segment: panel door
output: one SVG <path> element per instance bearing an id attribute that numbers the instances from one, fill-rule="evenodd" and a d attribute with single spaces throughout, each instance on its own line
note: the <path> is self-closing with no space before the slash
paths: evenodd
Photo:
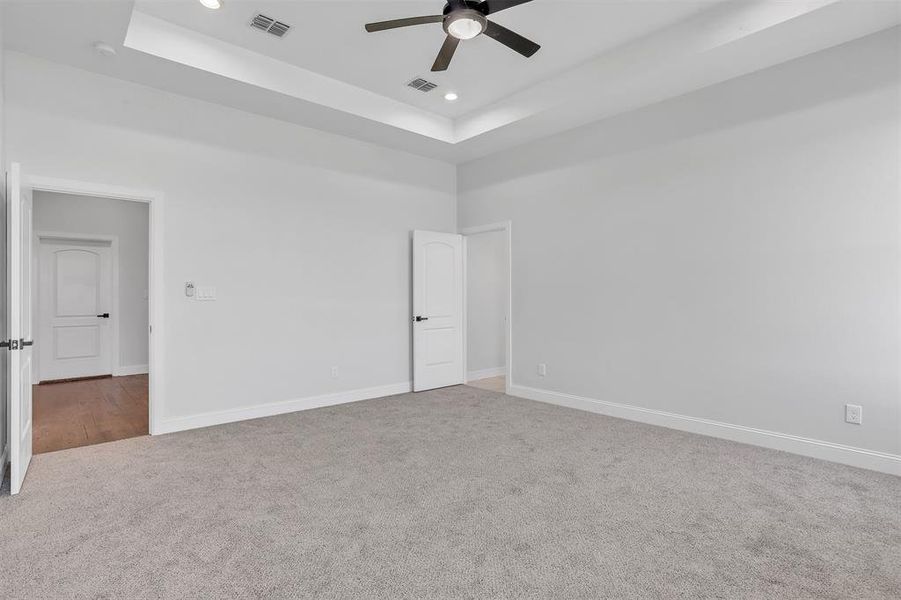
<path id="1" fill-rule="evenodd" d="M 18 494 L 21 490 L 32 455 L 33 412 L 32 407 L 32 353 L 33 343 L 31 297 L 32 249 L 32 196 L 30 188 L 23 185 L 20 167 L 17 163 L 12 163 L 7 179 L 7 325 L 10 339 L 6 341 L 9 358 L 6 362 L 9 404 L 9 414 L 11 494 Z"/>
<path id="2" fill-rule="evenodd" d="M 463 352 L 463 269 L 462 235 L 422 231 L 415 231 L 413 239 L 413 323 L 414 391 L 421 391 L 464 383 Z"/>
<path id="3" fill-rule="evenodd" d="M 45 381 L 112 374 L 111 329 L 112 289 L 112 262 L 110 242 L 98 242 L 42 238 L 39 244 L 40 294 L 40 380 Z"/>

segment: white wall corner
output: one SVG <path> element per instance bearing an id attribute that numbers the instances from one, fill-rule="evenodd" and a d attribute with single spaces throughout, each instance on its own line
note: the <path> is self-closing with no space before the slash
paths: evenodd
<path id="1" fill-rule="evenodd" d="M 890 474 L 901 476 L 901 456 L 887 453 L 802 437 L 661 411 L 635 406 L 610 402 L 553 391 L 512 384 L 508 390 L 509 395 L 604 415 L 763 447 Z"/>

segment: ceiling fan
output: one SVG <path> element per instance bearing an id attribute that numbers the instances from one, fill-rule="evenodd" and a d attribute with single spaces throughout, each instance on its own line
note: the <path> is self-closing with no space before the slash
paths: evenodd
<path id="1" fill-rule="evenodd" d="M 483 33 L 526 57 L 531 57 L 540 49 L 539 45 L 518 34 L 487 19 L 488 15 L 531 1 L 527 0 L 448 0 L 442 15 L 415 17 L 365 24 L 366 32 L 374 32 L 392 29 L 441 22 L 447 35 L 446 39 L 431 70 L 436 71 L 443 71 L 447 69 L 461 40 L 469 40 Z"/>

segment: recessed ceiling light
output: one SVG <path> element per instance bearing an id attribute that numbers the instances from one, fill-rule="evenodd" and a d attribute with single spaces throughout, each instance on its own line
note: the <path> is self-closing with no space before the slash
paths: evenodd
<path id="1" fill-rule="evenodd" d="M 221 8 L 223 3 L 222 0 L 199 0 L 200 3 L 207 8 L 212 9 L 217 9 Z"/>
<path id="2" fill-rule="evenodd" d="M 458 94 L 453 92 L 449 92 L 444 95 L 445 100 L 452 102 L 457 100 L 459 96 L 458 95 Z"/>
<path id="3" fill-rule="evenodd" d="M 115 48 L 109 44 L 101 41 L 98 41 L 93 44 L 93 48 L 96 53 L 102 56 L 109 57 L 115 56 L 117 53 Z"/>

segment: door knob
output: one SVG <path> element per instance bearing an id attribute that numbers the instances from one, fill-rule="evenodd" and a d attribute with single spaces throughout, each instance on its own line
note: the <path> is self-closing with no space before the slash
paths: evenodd
<path id="1" fill-rule="evenodd" d="M 429 318 L 427 317 L 417 316 L 414 318 L 415 322 L 420 322 L 429 320 Z"/>
<path id="2" fill-rule="evenodd" d="M 110 314 L 108 313 L 104 313 L 102 314 L 98 314 L 97 317 L 99 318 L 103 318 L 107 319 L 110 318 Z"/>

